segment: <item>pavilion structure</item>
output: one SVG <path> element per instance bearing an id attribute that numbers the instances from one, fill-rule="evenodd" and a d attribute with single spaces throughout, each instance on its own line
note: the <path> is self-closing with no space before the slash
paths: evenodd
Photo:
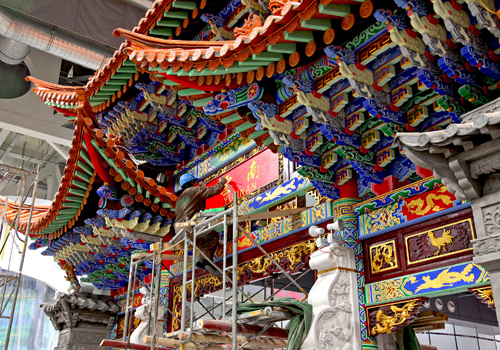
<path id="1" fill-rule="evenodd" d="M 242 225 L 289 272 L 296 275 L 308 269 L 310 256 L 317 248 L 307 230 L 313 225 L 322 227 L 340 218 L 346 223 L 341 245 L 354 251 L 359 314 L 354 317 L 360 329 L 359 347 L 377 349 L 377 340 L 410 326 L 416 331 L 440 328 L 455 311 L 429 307 L 431 301 L 452 295 L 474 295 L 493 309 L 499 267 L 484 260 L 480 240 L 499 231 L 495 211 L 487 215 L 474 201 L 484 195 L 480 177 L 498 171 L 497 156 L 487 172 L 474 159 L 487 156 L 488 141 L 497 148 L 499 116 L 490 108 L 484 118 L 481 109 L 499 97 L 500 63 L 499 22 L 494 0 L 373 1 L 369 0 L 229 0 L 158 0 L 133 30 L 116 29 L 114 35 L 124 37 L 124 43 L 84 87 L 61 86 L 29 78 L 35 84 L 34 92 L 49 106 L 75 125 L 73 141 L 58 191 L 50 207 L 40 209 L 32 221 L 30 247 L 54 258 L 73 282 L 84 281 L 110 293 L 123 309 L 132 252 L 148 252 L 152 243 L 171 240 L 179 175 L 190 173 L 209 186 L 223 176 L 235 184 L 207 203 L 208 208 L 230 206 L 235 190 L 239 195 L 238 211 L 240 215 L 308 206 L 313 207 L 296 215 Z M 242 233 L 238 239 L 240 285 L 277 275 L 277 271 Z M 178 330 L 183 285 L 178 279 L 183 263 L 167 261 L 161 288 L 162 304 L 176 315 L 166 314 L 165 331 Z M 223 288 L 221 280 L 200 270 L 196 274 L 194 298 L 199 298 Z M 138 273 L 142 285 L 150 283 L 151 261 L 144 261 Z M 347 341 L 345 332 L 319 330 L 340 343 Z M 110 336 L 119 338 L 124 324 L 119 315 Z M 485 185 L 498 186 L 496 174 Z M 138 285 L 136 292 L 136 306 L 142 303 Z M 487 220 L 493 221 L 495 229 L 488 231 Z M 456 155 L 462 151 L 471 156 L 466 159 Z M 223 255 L 217 250 L 215 260 Z"/>

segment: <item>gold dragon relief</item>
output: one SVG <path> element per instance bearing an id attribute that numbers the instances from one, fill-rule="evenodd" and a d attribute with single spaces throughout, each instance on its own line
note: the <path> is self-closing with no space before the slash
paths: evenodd
<path id="1" fill-rule="evenodd" d="M 375 312 L 369 310 L 370 324 L 370 332 L 373 337 L 379 334 L 387 334 L 396 332 L 407 324 L 411 323 L 417 313 L 418 315 L 418 309 L 421 304 L 420 300 L 412 300 L 400 306 L 396 304 L 381 307 Z"/>
<path id="2" fill-rule="evenodd" d="M 447 208 L 454 205 L 453 204 L 454 199 L 449 195 L 446 187 L 444 185 L 435 192 L 437 193 L 431 193 L 424 197 L 426 198 L 419 198 L 409 201 L 406 205 L 410 213 L 417 215 L 425 215 L 431 212 L 438 212 Z M 442 207 L 437 203 L 442 202 L 446 207 Z"/>
<path id="3" fill-rule="evenodd" d="M 495 303 L 492 288 L 491 286 L 485 286 L 487 287 L 482 287 L 469 289 L 469 292 L 472 292 L 481 302 L 485 304 L 490 308 L 494 310 L 495 310 Z"/>
<path id="4" fill-rule="evenodd" d="M 393 269 L 398 267 L 396 252 L 396 242 L 394 240 L 376 245 L 370 247 L 370 265 L 372 273 L 378 273 Z"/>

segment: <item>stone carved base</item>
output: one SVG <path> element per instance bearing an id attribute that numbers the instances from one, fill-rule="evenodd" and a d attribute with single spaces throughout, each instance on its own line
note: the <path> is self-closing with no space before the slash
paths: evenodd
<path id="1" fill-rule="evenodd" d="M 492 290 L 494 298 L 500 298 L 500 192 L 496 192 L 472 201 L 472 206 L 476 230 L 478 238 L 472 242 L 473 244 L 474 257 L 473 259 L 474 263 L 481 265 L 487 270 L 490 276 Z M 500 320 L 500 308 L 496 308 L 497 320 Z"/>
<path id="2" fill-rule="evenodd" d="M 300 350 L 310 350 L 315 349 L 328 350 L 361 349 L 361 340 L 356 269 L 353 249 L 342 247 L 340 243 L 336 241 L 329 246 L 315 252 L 311 256 L 310 265 L 312 269 L 318 270 L 318 278 L 310 291 L 308 301 L 313 307 L 313 318 L 311 328 Z"/>
<path id="3" fill-rule="evenodd" d="M 53 350 L 98 350 L 102 349 L 99 345 L 103 339 L 109 339 L 109 330 L 105 327 L 98 329 L 91 327 L 78 327 L 80 328 L 67 329 L 60 331 L 58 342 L 58 344 Z"/>

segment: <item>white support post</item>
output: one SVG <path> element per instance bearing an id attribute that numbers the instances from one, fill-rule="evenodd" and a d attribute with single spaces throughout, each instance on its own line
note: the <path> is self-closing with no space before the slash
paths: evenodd
<path id="1" fill-rule="evenodd" d="M 310 267 L 318 271 L 318 277 L 309 294 L 308 301 L 313 307 L 313 318 L 310 330 L 300 350 L 333 349 L 346 349 L 361 350 L 362 346 L 361 341 L 356 269 L 354 253 L 352 249 L 344 247 L 335 238 L 332 244 L 314 252 L 311 256 Z"/>

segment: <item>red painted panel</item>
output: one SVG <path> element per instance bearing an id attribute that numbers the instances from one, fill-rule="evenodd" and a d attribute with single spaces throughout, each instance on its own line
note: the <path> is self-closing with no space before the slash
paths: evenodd
<path id="1" fill-rule="evenodd" d="M 232 202 L 233 194 L 238 190 L 238 196 L 241 197 L 258 189 L 279 178 L 279 158 L 278 154 L 272 152 L 271 150 L 267 149 L 242 163 L 224 174 L 223 176 L 230 182 L 231 186 L 227 184 L 223 192 L 219 195 L 211 198 L 206 201 L 206 209 L 222 207 Z M 206 185 L 211 186 L 219 182 L 218 177 Z"/>

